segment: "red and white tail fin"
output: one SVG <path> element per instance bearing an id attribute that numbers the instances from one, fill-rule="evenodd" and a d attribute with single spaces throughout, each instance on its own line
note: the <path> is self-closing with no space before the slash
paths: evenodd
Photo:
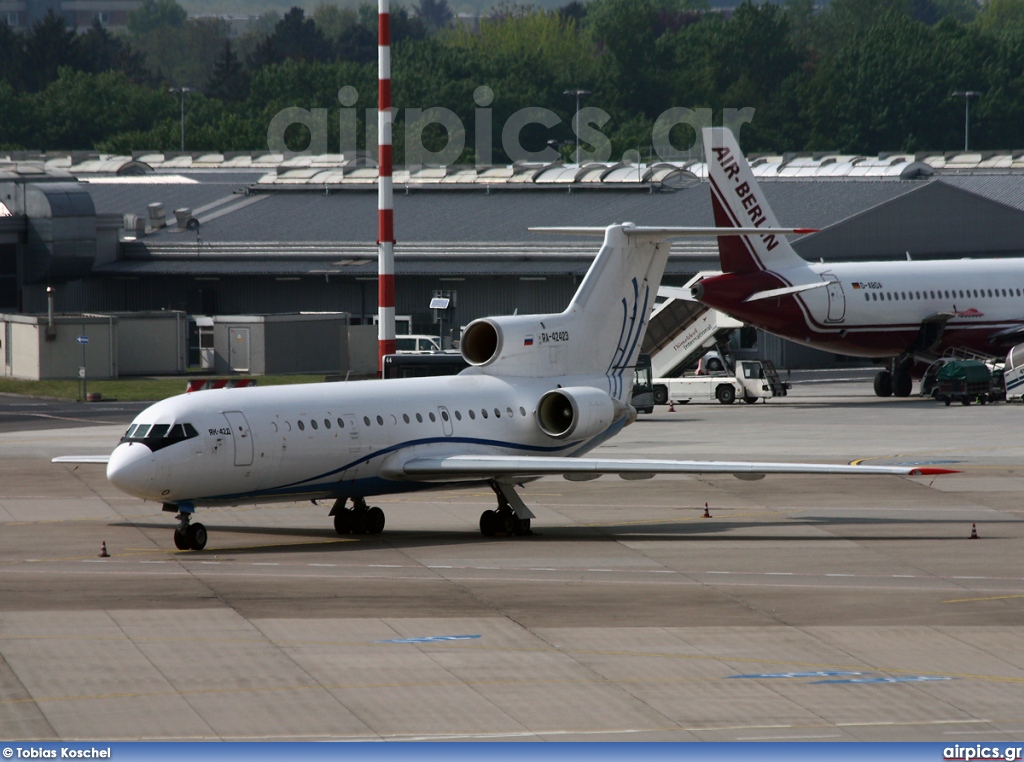
<path id="1" fill-rule="evenodd" d="M 779 224 L 730 130 L 723 127 L 703 129 L 703 136 L 715 223 L 718 227 L 733 227 L 779 228 Z M 728 273 L 747 273 L 762 270 L 778 271 L 809 266 L 806 261 L 799 257 L 784 237 L 773 233 L 759 236 L 718 236 L 718 245 L 722 271 Z"/>

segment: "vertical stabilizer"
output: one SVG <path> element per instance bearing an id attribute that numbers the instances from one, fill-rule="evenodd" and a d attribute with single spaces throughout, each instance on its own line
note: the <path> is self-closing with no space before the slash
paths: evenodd
<path id="1" fill-rule="evenodd" d="M 751 227 L 778 228 L 779 224 L 730 130 L 725 127 L 703 129 L 703 135 L 715 224 L 720 227 Z M 722 271 L 728 273 L 747 273 L 762 270 L 777 271 L 808 266 L 806 261 L 799 257 L 785 238 L 779 235 L 768 234 L 761 236 L 743 236 L 717 237 Z"/>
<path id="2" fill-rule="evenodd" d="M 608 226 L 604 231 L 588 229 L 587 234 L 604 233 L 603 245 L 566 310 L 562 313 L 482 318 L 472 322 L 463 333 L 461 351 L 469 363 L 495 375 L 528 377 L 605 376 L 610 395 L 620 400 L 629 396 L 633 372 L 671 247 L 664 231 L 651 233 L 627 223 Z"/>

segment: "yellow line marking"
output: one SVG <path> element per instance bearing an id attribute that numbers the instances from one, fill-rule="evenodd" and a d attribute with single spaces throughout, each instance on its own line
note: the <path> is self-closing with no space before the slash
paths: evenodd
<path id="1" fill-rule="evenodd" d="M 1024 594 L 1013 594 L 1009 595 L 970 598 L 954 599 L 942 601 L 944 603 L 956 603 L 982 601 L 1014 599 L 1024 598 Z"/>
<path id="2" fill-rule="evenodd" d="M 180 550 L 169 548 L 158 548 L 148 549 L 130 548 L 123 552 L 109 554 L 109 558 L 127 558 L 148 555 L 165 555 L 173 557 L 186 556 L 216 560 L 215 554 L 225 554 L 246 552 L 255 550 L 289 548 L 339 544 L 350 542 L 358 542 L 360 538 L 340 538 L 336 539 L 289 543 L 276 543 L 251 546 L 246 546 L 219 548 L 208 548 L 200 554 L 190 550 Z M 98 557 L 93 554 L 86 556 L 26 559 L 4 562 L 12 564 L 65 562 L 91 560 Z"/>

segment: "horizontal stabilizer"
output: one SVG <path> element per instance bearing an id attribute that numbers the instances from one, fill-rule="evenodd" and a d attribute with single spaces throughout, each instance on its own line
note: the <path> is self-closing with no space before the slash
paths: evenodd
<path id="1" fill-rule="evenodd" d="M 686 461 L 635 459 L 573 458 L 523 456 L 458 455 L 445 457 L 424 457 L 412 459 L 385 476 L 422 481 L 441 481 L 513 477 L 532 477 L 550 475 L 562 475 L 568 478 L 586 475 L 616 474 L 627 479 L 657 474 L 731 474 L 743 479 L 759 478 L 767 474 L 809 474 L 858 475 L 875 474 L 917 476 L 956 473 L 948 469 L 914 466 L 877 466 L 763 462 Z"/>
<path id="2" fill-rule="evenodd" d="M 70 456 L 60 456 L 52 458 L 51 463 L 78 464 L 92 464 L 90 465 L 107 464 L 111 456 L 107 454 L 105 455 L 92 455 Z"/>
<path id="3" fill-rule="evenodd" d="M 670 227 L 624 226 L 621 231 L 628 237 L 640 237 L 650 240 L 668 240 L 673 238 L 694 237 L 790 235 L 803 235 L 818 231 L 812 228 L 748 227 Z M 605 236 L 606 227 L 533 227 L 527 229 L 531 232 L 551 234 L 597 236 Z"/>
<path id="4" fill-rule="evenodd" d="M 662 285 L 658 291 L 658 296 L 662 298 L 672 298 L 687 301 L 698 302 L 692 295 L 692 292 L 690 288 L 667 286 Z"/>
<path id="5" fill-rule="evenodd" d="M 800 285 L 772 289 L 755 293 L 744 300 L 744 302 L 750 302 L 779 297 L 798 293 L 810 290 L 824 287 L 830 284 L 829 280 L 816 283 Z"/>

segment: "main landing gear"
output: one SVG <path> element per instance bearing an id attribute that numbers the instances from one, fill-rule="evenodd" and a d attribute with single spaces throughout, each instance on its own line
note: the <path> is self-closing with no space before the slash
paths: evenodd
<path id="1" fill-rule="evenodd" d="M 180 550 L 192 550 L 199 551 L 205 548 L 208 538 L 207 531 L 204 525 L 200 523 L 191 523 L 192 511 L 187 511 L 180 507 L 176 516 L 180 524 L 174 531 L 174 545 Z M 176 510 L 173 506 L 170 510 Z"/>
<path id="2" fill-rule="evenodd" d="M 876 396 L 883 397 L 893 396 L 905 398 L 911 396 L 913 385 L 913 380 L 909 369 L 912 364 L 912 357 L 909 361 L 898 357 L 891 362 L 890 369 L 878 371 L 874 380 L 874 391 Z"/>
<path id="3" fill-rule="evenodd" d="M 352 498 L 353 505 L 352 509 L 346 508 L 347 498 L 341 498 L 336 501 L 330 513 L 334 518 L 335 531 L 340 535 L 355 534 L 379 534 L 384 530 L 386 518 L 384 512 L 378 507 L 368 507 L 363 497 Z"/>
<path id="4" fill-rule="evenodd" d="M 526 536 L 534 534 L 530 527 L 533 514 L 515 491 L 512 485 L 491 481 L 490 485 L 495 492 L 498 500 L 498 509 L 484 511 L 481 515 L 479 523 L 481 533 L 486 537 L 505 536 Z"/>

